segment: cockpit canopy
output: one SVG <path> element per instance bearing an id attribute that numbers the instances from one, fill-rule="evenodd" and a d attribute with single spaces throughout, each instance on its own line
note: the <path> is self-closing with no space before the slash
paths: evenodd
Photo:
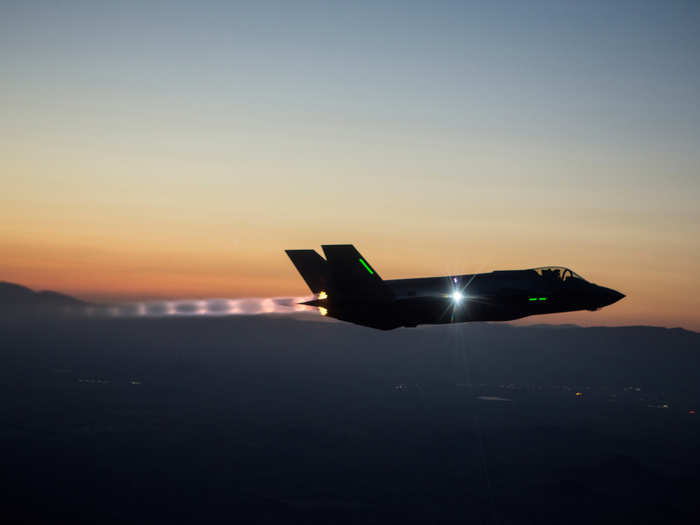
<path id="1" fill-rule="evenodd" d="M 585 281 L 585 279 L 571 270 L 567 268 L 556 266 L 549 267 L 543 267 L 531 269 L 535 272 L 542 278 L 554 281 L 566 281 L 569 279 L 579 279 Z"/>

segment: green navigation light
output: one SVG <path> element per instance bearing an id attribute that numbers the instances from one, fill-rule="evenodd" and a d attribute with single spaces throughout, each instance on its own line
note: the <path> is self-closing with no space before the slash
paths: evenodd
<path id="1" fill-rule="evenodd" d="M 539 301 L 543 301 L 547 300 L 547 297 L 541 297 L 540 296 Z"/>
<path id="2" fill-rule="evenodd" d="M 537 299 L 536 297 L 532 297 L 527 300 L 531 301 L 536 301 Z"/>
<path id="3" fill-rule="evenodd" d="M 359 258 L 359 261 L 372 276 L 374 273 L 373 271 L 365 261 L 361 258 Z"/>

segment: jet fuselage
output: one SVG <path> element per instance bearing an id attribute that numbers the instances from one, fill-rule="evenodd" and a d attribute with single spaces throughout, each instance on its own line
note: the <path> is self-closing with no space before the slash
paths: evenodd
<path id="1" fill-rule="evenodd" d="M 382 280 L 373 269 L 352 245 L 323 245 L 327 261 L 312 250 L 287 250 L 288 254 L 317 297 L 304 304 L 319 307 L 324 314 L 341 320 L 385 330 L 405 326 L 411 327 L 421 324 L 441 324 L 476 321 L 507 321 L 533 315 L 582 310 L 595 310 L 613 303 L 624 297 L 620 292 L 589 282 L 570 270 L 562 267 L 548 267 L 520 270 L 495 271 L 486 273 L 410 279 Z M 308 274 L 315 264 L 316 276 Z"/>

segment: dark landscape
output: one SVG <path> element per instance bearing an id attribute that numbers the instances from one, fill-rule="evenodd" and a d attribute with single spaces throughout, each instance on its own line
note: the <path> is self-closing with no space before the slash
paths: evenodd
<path id="1" fill-rule="evenodd" d="M 153 319 L 87 319 L 31 315 L 6 317 L 0 324 L 0 427 L 3 521 L 23 523 L 224 522 L 271 523 L 692 523 L 700 516 L 700 458 L 698 454 L 700 334 L 684 330 L 646 327 L 595 328 L 475 324 L 380 331 L 303 316 L 184 317 Z"/>

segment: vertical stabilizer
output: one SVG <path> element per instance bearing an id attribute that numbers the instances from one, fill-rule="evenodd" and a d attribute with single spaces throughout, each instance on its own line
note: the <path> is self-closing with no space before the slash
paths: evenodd
<path id="1" fill-rule="evenodd" d="M 305 250 L 286 250 L 287 254 L 298 271 L 310 289 L 312 293 L 317 294 L 323 291 L 327 291 L 329 286 L 329 275 L 327 262 L 314 250 L 307 249 Z"/>
<path id="2" fill-rule="evenodd" d="M 343 245 L 321 245 L 326 257 L 333 293 L 348 297 L 360 297 L 378 300 L 389 299 L 393 295 L 391 291 L 368 261 L 357 251 L 353 245 L 347 244 Z"/>

